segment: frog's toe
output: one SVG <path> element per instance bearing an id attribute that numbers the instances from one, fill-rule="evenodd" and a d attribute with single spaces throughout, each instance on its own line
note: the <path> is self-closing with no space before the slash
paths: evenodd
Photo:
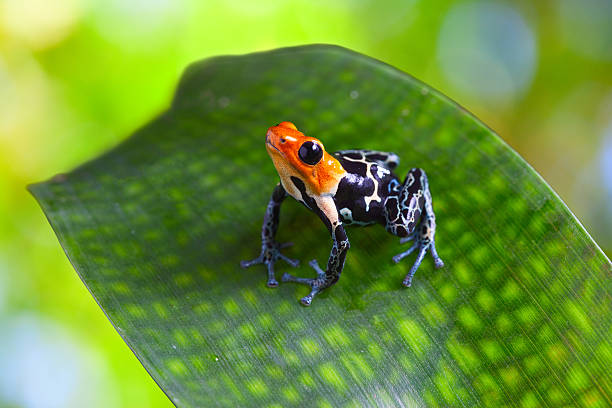
<path id="1" fill-rule="evenodd" d="M 431 244 L 430 248 L 431 254 L 434 260 L 435 266 L 436 268 L 440 268 L 444 266 L 444 263 L 437 253 L 437 251 L 435 245 L 435 241 L 432 241 Z"/>
<path id="2" fill-rule="evenodd" d="M 413 233 L 409 235 L 400 239 L 400 244 L 403 244 L 408 242 L 414 239 L 416 235 L 417 234 Z"/>
<path id="3" fill-rule="evenodd" d="M 271 288 L 275 288 L 278 287 L 278 282 L 275 278 L 274 263 L 272 262 L 267 262 L 268 277 L 267 286 Z"/>
<path id="4" fill-rule="evenodd" d="M 311 266 L 317 273 L 317 277 L 320 279 L 325 277 L 325 272 L 319 265 L 316 259 L 314 259 L 309 262 L 309 266 Z"/>
<path id="5" fill-rule="evenodd" d="M 421 264 L 428 248 L 428 246 L 421 246 L 416 260 L 408 273 L 405 277 L 402 283 L 404 286 L 409 287 L 411 286 L 412 280 L 415 273 Z"/>
<path id="6" fill-rule="evenodd" d="M 315 259 L 309 263 L 318 273 L 318 278 L 313 279 L 311 278 L 302 278 L 296 277 L 288 273 L 285 273 L 282 278 L 282 282 L 294 282 L 306 285 L 311 288 L 311 292 L 307 296 L 303 297 L 300 301 L 304 306 L 310 306 L 311 303 L 316 294 L 325 288 L 323 280 L 325 272 L 320 269 Z"/>
<path id="7" fill-rule="evenodd" d="M 405 251 L 401 253 L 394 256 L 393 257 L 392 259 L 394 263 L 398 263 L 404 258 L 410 254 L 418 247 L 418 243 L 415 243 L 412 247 Z"/>
<path id="8" fill-rule="evenodd" d="M 299 278 L 292 275 L 286 272 L 282 275 L 281 281 L 285 283 L 288 282 L 293 282 L 304 283 L 305 278 Z"/>
<path id="9" fill-rule="evenodd" d="M 243 260 L 240 262 L 240 266 L 245 269 L 257 264 L 263 263 L 263 258 L 260 256 L 252 260 Z"/>
<path id="10" fill-rule="evenodd" d="M 300 301 L 302 305 L 307 307 L 311 305 L 313 297 L 311 295 L 307 295 L 300 299 Z"/>
<path id="11" fill-rule="evenodd" d="M 278 254 L 279 258 L 283 260 L 293 267 L 295 267 L 299 266 L 300 262 L 299 260 L 290 258 L 282 254 Z"/>

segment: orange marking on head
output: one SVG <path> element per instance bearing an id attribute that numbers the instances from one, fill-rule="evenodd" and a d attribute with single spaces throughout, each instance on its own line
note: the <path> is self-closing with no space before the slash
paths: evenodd
<path id="1" fill-rule="evenodd" d="M 289 180 L 291 176 L 297 177 L 303 181 L 309 190 L 318 195 L 327 194 L 335 194 L 340 180 L 346 173 L 337 159 L 327 153 L 322 143 L 316 138 L 305 136 L 292 122 L 283 122 L 269 128 L 266 135 L 266 146 L 268 153 L 273 161 L 284 187 L 291 195 L 295 196 L 295 189 Z M 317 143 L 323 151 L 323 155 L 320 161 L 313 165 L 306 164 L 300 159 L 298 152 L 303 143 L 308 141 Z"/>
<path id="2" fill-rule="evenodd" d="M 297 130 L 297 128 L 292 122 L 284 121 L 277 125 L 277 127 L 282 127 L 289 128 L 295 130 Z"/>

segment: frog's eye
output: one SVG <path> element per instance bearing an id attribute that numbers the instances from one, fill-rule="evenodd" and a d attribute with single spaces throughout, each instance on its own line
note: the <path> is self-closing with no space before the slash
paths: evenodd
<path id="1" fill-rule="evenodd" d="M 303 143 L 299 149 L 298 154 L 299 158 L 305 163 L 310 165 L 314 165 L 318 163 L 321 159 L 323 155 L 323 150 L 320 145 L 312 141 L 308 141 Z"/>

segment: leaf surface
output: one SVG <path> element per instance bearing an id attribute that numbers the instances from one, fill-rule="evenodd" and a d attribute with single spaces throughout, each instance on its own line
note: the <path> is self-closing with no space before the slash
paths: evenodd
<path id="1" fill-rule="evenodd" d="M 483 124 L 447 98 L 417 80 L 378 61 L 335 46 L 305 46 L 247 55 L 214 58 L 191 65 L 181 80 L 171 108 L 109 152 L 69 173 L 30 187 L 45 212 L 71 262 L 114 326 L 162 389 L 177 406 L 477 406 L 607 406 L 612 403 L 611 291 L 611 264 L 557 196 L 524 161 Z M 278 177 L 264 147 L 265 128 L 286 119 L 305 132 L 322 140 L 328 150 L 364 148 L 397 152 L 402 159 L 397 173 L 402 177 L 413 166 L 427 170 L 438 223 L 437 248 L 447 267 L 436 271 L 429 255 L 416 273 L 411 289 L 400 285 L 415 255 L 394 266 L 390 258 L 406 248 L 380 227 L 348 228 L 351 247 L 341 280 L 304 309 L 297 300 L 309 291 L 305 286 L 286 283 L 275 290 L 267 288 L 265 267 L 239 268 L 240 260 L 254 258 L 260 250 L 260 228 L 267 202 Z M 314 275 L 307 262 L 314 258 L 325 264 L 331 244 L 327 231 L 316 216 L 290 198 L 283 204 L 278 240 L 296 243 L 284 253 L 303 262 L 293 273 L 301 277 Z M 277 263 L 278 277 L 291 267 Z"/>

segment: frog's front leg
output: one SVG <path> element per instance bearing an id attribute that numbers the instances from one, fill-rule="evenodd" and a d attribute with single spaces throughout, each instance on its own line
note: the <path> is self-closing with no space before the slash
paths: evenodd
<path id="1" fill-rule="evenodd" d="M 393 261 L 397 263 L 416 249 L 419 250 L 416 261 L 402 282 L 404 286 L 410 287 L 413 277 L 429 248 L 437 268 L 445 265 L 437 253 L 435 246 L 436 219 L 434 214 L 431 195 L 426 174 L 422 169 L 416 168 L 409 172 L 397 197 L 388 197 L 385 203 L 385 208 L 387 220 L 387 230 L 393 234 L 402 237 L 400 244 L 414 239 L 413 247 L 393 257 Z"/>
<path id="2" fill-rule="evenodd" d="M 332 238 L 333 243 L 326 270 L 321 269 L 316 260 L 312 260 L 309 264 L 317 273 L 317 278 L 299 278 L 289 274 L 285 273 L 282 278 L 282 282 L 295 282 L 305 284 L 311 287 L 311 292 L 300 300 L 304 306 L 309 306 L 315 295 L 336 283 L 340 277 L 344 264 L 347 252 L 350 246 L 344 227 L 339 219 L 335 203 L 331 197 L 319 197 L 315 199 L 305 200 L 306 204 L 318 215 L 327 226 Z"/>
<path id="3" fill-rule="evenodd" d="M 261 254 L 255 259 L 248 261 L 241 261 L 241 267 L 247 268 L 253 265 L 262 263 L 266 265 L 268 270 L 268 276 L 267 287 L 278 287 L 278 282 L 275 277 L 274 264 L 278 259 L 282 259 L 294 267 L 299 266 L 299 261 L 291 259 L 282 254 L 279 250 L 292 244 L 288 243 L 280 244 L 274 240 L 278 228 L 280 209 L 281 204 L 288 195 L 280 183 L 275 188 L 267 207 L 261 232 L 262 244 Z"/>

